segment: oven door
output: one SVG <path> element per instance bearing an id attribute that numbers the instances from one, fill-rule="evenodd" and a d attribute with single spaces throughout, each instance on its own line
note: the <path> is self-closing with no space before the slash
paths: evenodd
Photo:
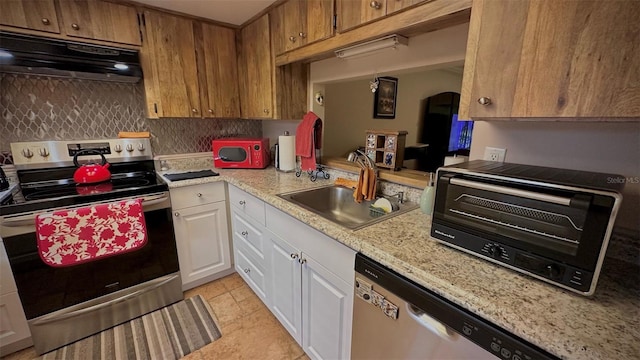
<path id="1" fill-rule="evenodd" d="M 443 172 L 438 179 L 433 222 L 490 241 L 506 245 L 589 271 L 594 271 L 607 244 L 611 221 L 617 194 L 605 195 L 589 192 L 538 186 L 514 182 L 512 183 L 477 176 Z"/>
<path id="2" fill-rule="evenodd" d="M 138 250 L 70 267 L 50 267 L 43 262 L 38 254 L 34 222 L 36 213 L 13 216 L 2 219 L 0 227 L 4 244 L 27 319 L 33 319 L 46 314 L 126 289 L 145 282 L 178 272 L 179 268 L 168 192 L 143 196 L 143 207 L 148 236 L 147 244 Z"/>

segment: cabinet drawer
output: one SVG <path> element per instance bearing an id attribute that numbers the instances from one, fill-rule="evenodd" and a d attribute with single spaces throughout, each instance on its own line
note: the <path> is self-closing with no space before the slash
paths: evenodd
<path id="1" fill-rule="evenodd" d="M 174 210 L 216 202 L 225 200 L 224 182 L 213 182 L 215 183 L 200 184 L 178 188 L 170 189 L 171 202 Z"/>
<path id="2" fill-rule="evenodd" d="M 264 226 L 265 224 L 265 206 L 263 201 L 230 184 L 229 189 L 229 197 L 230 203 L 234 208 L 239 210 L 240 212 L 249 216 L 257 221 Z"/>
<path id="3" fill-rule="evenodd" d="M 250 255 L 250 253 L 244 245 L 241 239 L 234 238 L 233 244 L 234 248 L 235 267 L 237 272 L 261 299 L 266 305 L 268 300 L 267 295 L 267 279 L 264 268 L 260 266 L 254 257 Z"/>
<path id="4" fill-rule="evenodd" d="M 251 220 L 238 213 L 238 211 L 234 209 L 233 211 L 232 220 L 233 238 L 245 243 L 247 248 L 263 263 L 264 259 L 265 242 L 264 240 L 263 227 Z"/>

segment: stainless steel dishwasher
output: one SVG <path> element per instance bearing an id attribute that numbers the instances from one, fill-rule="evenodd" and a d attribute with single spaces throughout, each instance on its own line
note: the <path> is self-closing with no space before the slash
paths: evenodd
<path id="1" fill-rule="evenodd" d="M 474 359 L 506 359 L 513 360 L 558 359 L 541 349 L 488 322 L 366 257 L 357 253 L 355 265 L 356 271 L 351 359 Z"/>

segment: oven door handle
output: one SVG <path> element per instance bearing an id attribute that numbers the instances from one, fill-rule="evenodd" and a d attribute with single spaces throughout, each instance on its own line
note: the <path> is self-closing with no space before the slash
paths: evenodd
<path id="1" fill-rule="evenodd" d="M 163 195 L 152 196 L 148 197 L 143 197 L 142 200 L 142 205 L 145 206 L 149 206 L 157 204 L 165 201 L 169 198 L 168 196 L 163 194 Z"/>
<path id="2" fill-rule="evenodd" d="M 11 218 L 5 218 L 0 221 L 0 225 L 7 227 L 35 226 L 35 214 L 29 214 L 27 215 L 19 216 Z"/>
<path id="3" fill-rule="evenodd" d="M 451 184 L 475 189 L 489 191 L 507 195 L 512 195 L 534 200 L 552 203 L 565 206 L 570 206 L 571 199 L 569 198 L 541 193 L 502 186 L 477 182 L 464 179 L 454 178 L 449 179 L 450 184 Z"/>
<path id="4" fill-rule="evenodd" d="M 147 287 L 108 301 L 102 302 L 80 309 L 64 313 L 57 312 L 52 314 L 43 316 L 34 321 L 33 320 L 33 325 L 43 325 L 51 322 L 55 322 L 78 316 L 95 311 L 102 308 L 106 308 L 129 300 L 138 296 L 146 292 L 148 292 L 164 285 L 174 280 L 177 275 L 171 275 L 161 281 Z"/>

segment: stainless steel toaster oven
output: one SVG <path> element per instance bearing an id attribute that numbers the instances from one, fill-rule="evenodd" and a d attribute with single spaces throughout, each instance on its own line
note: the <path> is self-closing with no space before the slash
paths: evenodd
<path id="1" fill-rule="evenodd" d="M 593 295 L 621 199 L 620 176 L 581 171 L 486 161 L 472 161 L 438 169 L 435 202 L 431 232 L 431 236 L 444 244 L 572 291 L 585 295 Z"/>

